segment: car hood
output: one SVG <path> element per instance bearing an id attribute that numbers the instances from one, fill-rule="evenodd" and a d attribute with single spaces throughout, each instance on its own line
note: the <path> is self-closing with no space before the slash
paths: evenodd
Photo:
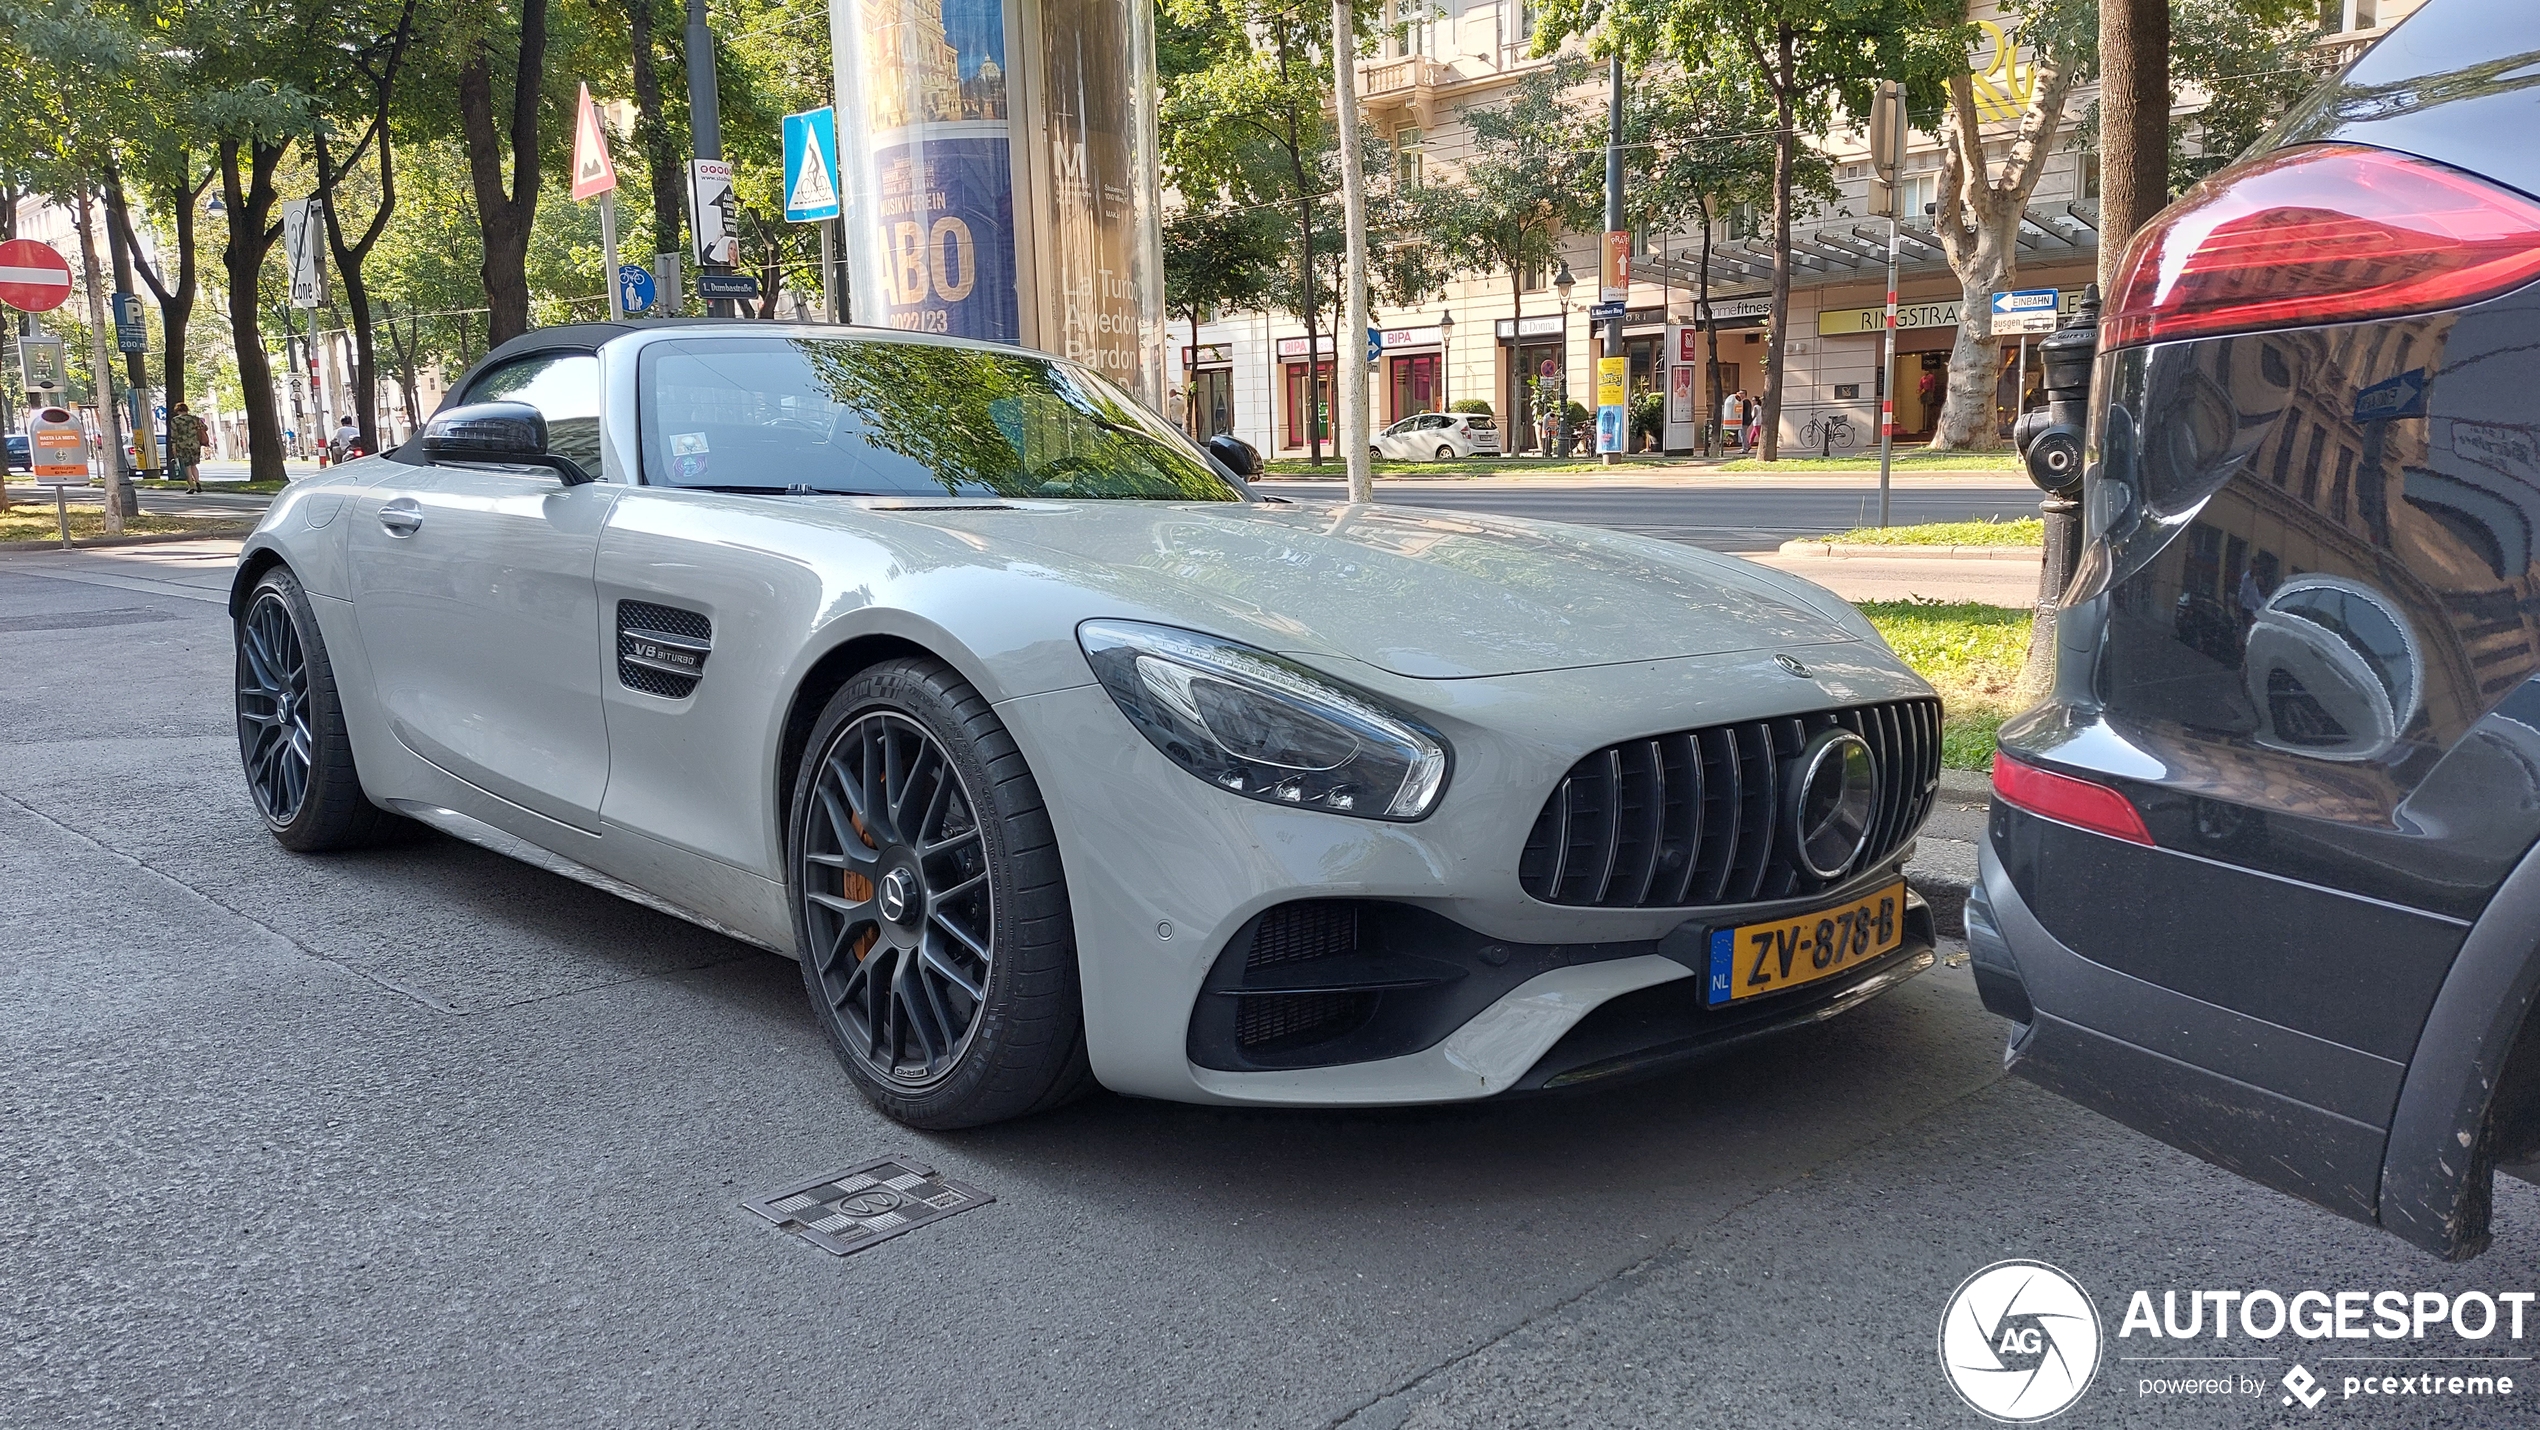
<path id="1" fill-rule="evenodd" d="M 1425 678 L 1492 676 L 1854 640 L 1836 597 L 1751 563 L 1655 539 L 1554 523 L 1413 508 L 1324 504 L 1197 505 L 1122 502 L 1022 504 L 976 517 L 979 535 L 1030 544 L 1159 614 L 1297 655 L 1339 654 L 1403 676 Z M 1230 618 L 1255 629 L 1226 630 Z"/>

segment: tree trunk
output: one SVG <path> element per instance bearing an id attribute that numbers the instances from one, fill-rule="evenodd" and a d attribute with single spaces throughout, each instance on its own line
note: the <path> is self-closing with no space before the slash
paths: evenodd
<path id="1" fill-rule="evenodd" d="M 248 430 L 250 481 L 280 482 L 287 479 L 273 373 L 262 340 L 258 307 L 259 278 L 263 261 L 280 228 L 269 221 L 276 199 L 272 175 L 284 152 L 278 147 L 249 143 L 246 174 L 240 171 L 240 140 L 220 140 L 219 161 L 228 234 L 222 253 L 233 347 Z"/>
<path id="2" fill-rule="evenodd" d="M 106 447 L 101 468 L 105 490 L 104 531 L 108 536 L 122 535 L 132 496 L 124 468 L 121 414 L 113 392 L 113 372 L 109 349 L 109 325 L 93 236 L 90 193 L 83 178 L 77 191 L 76 222 L 90 327 L 91 364 L 100 433 Z"/>
<path id="3" fill-rule="evenodd" d="M 1704 333 L 1706 354 L 1706 405 L 1699 410 L 1700 430 L 1714 434 L 1703 443 L 1707 455 L 1725 455 L 1717 416 L 1724 404 L 1717 347 L 1717 330 L 1710 299 L 1710 274 L 1713 241 L 1711 216 L 1708 203 L 1698 205 L 1703 235 L 1698 274 L 1700 289 L 1698 316 Z"/>
<path id="4" fill-rule="evenodd" d="M 111 228 L 121 233 L 141 282 L 149 288 L 161 312 L 163 333 L 162 380 L 169 411 L 190 400 L 187 389 L 188 327 L 197 292 L 194 204 L 203 186 L 211 182 L 213 175 L 207 172 L 200 186 L 190 182 L 190 157 L 180 151 L 178 176 L 160 196 L 175 231 L 176 271 L 173 286 L 157 271 L 134 240 L 129 208 L 118 171 L 109 167 L 106 184 L 107 216 Z"/>
<path id="5" fill-rule="evenodd" d="M 1503 447 L 1512 456 L 1531 448 L 1533 437 L 1533 415 L 1527 375 L 1523 369 L 1522 312 L 1523 305 L 1522 268 L 1513 260 L 1509 266 L 1512 300 L 1512 324 L 1509 369 L 1514 395 Z"/>
<path id="6" fill-rule="evenodd" d="M 679 150 L 663 113 L 663 93 L 655 60 L 656 35 L 653 0 L 627 0 L 626 13 L 632 36 L 632 78 L 638 114 L 637 133 L 652 193 L 654 248 L 653 255 L 679 252 L 682 180 Z"/>
<path id="7" fill-rule="evenodd" d="M 1767 347 L 1760 448 L 1759 456 L 1766 462 L 1777 460 L 1779 426 L 1783 391 L 1791 274 L 1791 239 L 1794 174 L 1797 140 L 1793 78 L 1795 35 L 1786 22 L 1779 29 L 1778 67 L 1772 76 L 1776 123 L 1773 183 L 1774 272 Z"/>
<path id="8" fill-rule="evenodd" d="M 1347 474 L 1348 501 L 1361 504 L 1373 501 L 1369 439 L 1367 362 L 1362 349 L 1368 325 L 1368 299 L 1366 279 L 1365 180 L 1358 144 L 1360 119 L 1355 90 L 1354 64 L 1357 53 L 1354 0 L 1332 0 L 1332 51 L 1335 105 L 1343 195 L 1344 233 L 1343 292 L 1337 321 L 1351 339 L 1346 345 L 1335 335 L 1334 381 L 1340 444 Z"/>
<path id="9" fill-rule="evenodd" d="M 480 38 L 459 71 L 457 97 L 483 251 L 482 278 L 489 299 L 489 349 L 528 330 L 530 296 L 524 263 L 538 198 L 540 166 L 538 122 L 546 44 L 546 0 L 521 0 L 518 58 L 513 78 L 508 140 L 495 129 L 493 57 L 487 41 Z M 503 168 L 507 150 L 512 165 L 507 190 Z"/>
<path id="10" fill-rule="evenodd" d="M 2131 236 L 2167 203 L 2168 134 L 2171 99 L 2169 74 L 2170 18 L 2168 0 L 2100 0 L 2101 115 L 2101 176 L 2099 282 L 2103 294 L 2111 294 L 2119 261 Z"/>

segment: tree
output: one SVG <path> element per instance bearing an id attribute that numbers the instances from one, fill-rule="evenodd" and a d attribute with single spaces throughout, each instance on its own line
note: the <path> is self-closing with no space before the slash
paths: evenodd
<path id="1" fill-rule="evenodd" d="M 1775 156 L 1772 192 L 1774 271 L 1764 395 L 1763 458 L 1776 459 L 1787 342 L 1791 235 L 1796 212 L 1802 136 L 1824 134 L 1837 112 L 1866 116 L 1872 85 L 1877 79 L 1936 75 L 1945 55 L 1951 65 L 1964 63 L 1955 0 L 1547 0 L 1534 45 L 1540 53 L 1570 34 L 1586 35 L 1599 56 L 1617 47 L 1630 63 L 1663 53 L 1699 79 L 1750 89 L 1771 113 Z"/>
<path id="2" fill-rule="evenodd" d="M 539 199 L 542 158 L 540 123 L 549 37 L 547 0 L 518 0 L 513 25 L 505 26 L 499 12 L 489 15 L 461 38 L 464 56 L 457 73 L 456 100 L 482 244 L 482 276 L 489 313 L 488 346 L 498 345 L 530 328 L 530 291 L 525 262 Z M 504 114 L 497 113 L 498 60 L 510 77 Z"/>
<path id="3" fill-rule="evenodd" d="M 1595 143 L 1588 121 L 1563 99 L 1585 71 L 1573 60 L 1527 73 L 1499 105 L 1469 107 L 1461 113 L 1472 135 L 1472 153 L 1455 176 L 1442 174 L 1420 196 L 1424 228 L 1453 265 L 1465 271 L 1505 273 L 1510 287 L 1512 321 L 1522 318 L 1526 274 L 1551 264 L 1558 255 L 1557 237 L 1564 226 L 1595 226 L 1601 175 L 1592 156 Z M 1521 413 L 1506 418 L 1516 445 L 1527 439 Z"/>
<path id="4" fill-rule="evenodd" d="M 671 61 L 677 62 L 676 34 L 657 25 L 654 0 L 624 0 L 624 14 L 631 38 L 630 75 L 637 109 L 636 142 L 642 154 L 650 189 L 655 253 L 676 253 L 680 250 L 682 175 L 681 147 L 669 123 L 658 66 L 661 50 L 667 45 Z"/>
<path id="5" fill-rule="evenodd" d="M 1277 233 L 1261 209 L 1219 204 L 1185 205 L 1168 216 L 1162 225 L 1165 301 L 1168 314 L 1187 321 L 1195 356 L 1200 324 L 1211 311 L 1252 309 L 1268 304 L 1276 288 L 1282 252 Z"/>
<path id="6" fill-rule="evenodd" d="M 414 34 L 415 0 L 401 0 L 385 34 L 365 35 L 347 47 L 346 62 L 362 80 L 353 98 L 367 114 L 367 128 L 339 167 L 333 160 L 325 125 L 311 136 L 325 233 L 343 291 L 354 343 L 352 385 L 357 425 L 364 451 L 382 451 L 377 420 L 378 365 L 374 317 L 364 266 L 397 208 L 390 115 L 401 67 Z M 372 215 L 357 237 L 347 240 L 343 180 L 348 170 L 361 164 L 365 150 L 375 150 L 376 187 Z"/>
<path id="7" fill-rule="evenodd" d="M 1760 210 L 1770 203 L 1777 150 L 1768 116 L 1759 110 L 1753 91 L 1709 77 L 1670 72 L 1627 93 L 1624 134 L 1633 177 L 1627 196 L 1627 213 L 1645 234 L 1663 234 L 1690 219 L 1700 228 L 1696 288 L 1697 319 L 1706 344 L 1703 414 L 1717 411 L 1722 397 L 1716 325 L 1710 304 L 1715 222 L 1723 212 L 1749 206 Z M 1798 191 L 1815 201 L 1830 202 L 1836 194 L 1831 165 L 1813 148 L 1800 154 L 1793 183 Z"/>
<path id="8" fill-rule="evenodd" d="M 1166 179 L 1185 198 L 1264 206 L 1287 227 L 1282 237 L 1293 264 L 1283 306 L 1304 320 L 1312 372 L 1324 289 L 1317 281 L 1318 258 L 1336 238 L 1327 200 L 1333 195 L 1330 28 L 1333 12 L 1311 0 L 1166 0 L 1159 18 L 1159 53 L 1165 88 L 1160 125 Z M 1309 460 L 1320 464 L 1324 434 L 1310 398 L 1306 425 Z M 1357 0 L 1362 23 L 1372 17 L 1373 0 Z"/>
<path id="9" fill-rule="evenodd" d="M 2095 59 L 2094 17 L 2089 0 L 2029 0 L 2018 38 L 2033 54 L 2029 92 L 2008 152 L 1997 169 L 1986 154 L 1972 76 L 1965 64 L 1950 70 L 1934 228 L 1961 290 L 1960 316 L 1950 358 L 1945 399 L 1930 446 L 1937 450 L 1983 449 L 1995 444 L 1999 350 L 1992 331 L 1991 295 L 2011 290 L 2017 273 L 2019 231 L 2029 201 L 2055 145 L 2071 89 L 2087 77 Z M 1999 42 L 2007 49 L 2016 42 L 2006 34 Z"/>

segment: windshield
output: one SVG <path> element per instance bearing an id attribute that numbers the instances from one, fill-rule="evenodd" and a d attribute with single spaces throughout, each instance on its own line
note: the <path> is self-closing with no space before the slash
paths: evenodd
<path id="1" fill-rule="evenodd" d="M 1239 501 L 1242 495 L 1187 440 L 1107 382 L 1055 361 L 1032 355 L 876 339 L 771 336 L 680 339 L 649 344 L 640 361 L 645 480 L 662 485 L 879 495 Z"/>

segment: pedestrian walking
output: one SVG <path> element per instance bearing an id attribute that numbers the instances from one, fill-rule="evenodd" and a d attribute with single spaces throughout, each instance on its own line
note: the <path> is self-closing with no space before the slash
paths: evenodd
<path id="1" fill-rule="evenodd" d="M 168 422 L 169 459 L 187 485 L 188 493 L 201 493 L 199 466 L 203 450 L 208 441 L 208 432 L 203 420 L 191 412 L 188 404 L 181 401 L 173 405 Z"/>
<path id="2" fill-rule="evenodd" d="M 1745 429 L 1744 448 L 1751 453 L 1760 448 L 1763 409 L 1761 401 L 1750 397 L 1745 401 Z"/>

